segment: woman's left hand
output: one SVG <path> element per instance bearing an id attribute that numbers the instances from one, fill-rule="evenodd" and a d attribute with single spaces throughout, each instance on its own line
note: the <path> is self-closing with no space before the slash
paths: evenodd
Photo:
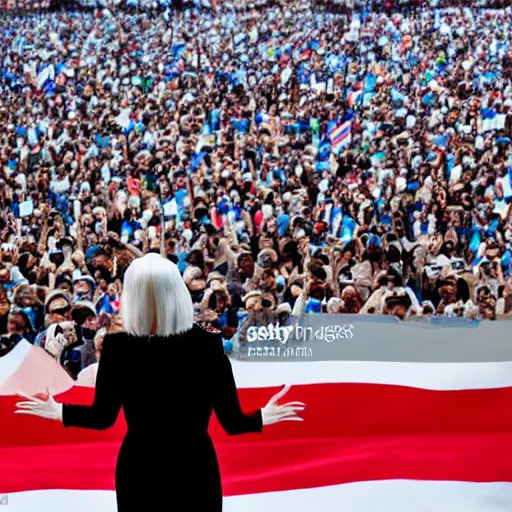
<path id="1" fill-rule="evenodd" d="M 303 421 L 303 418 L 299 417 L 297 413 L 305 409 L 305 404 L 301 402 L 289 402 L 280 406 L 278 402 L 288 391 L 292 385 L 286 385 L 281 391 L 272 397 L 265 407 L 261 410 L 263 426 L 269 425 L 285 421 Z"/>
<path id="2" fill-rule="evenodd" d="M 46 394 L 44 400 L 35 396 L 31 396 L 22 392 L 17 393 L 19 396 L 26 399 L 26 401 L 18 402 L 16 405 L 17 409 L 14 413 L 21 414 L 25 414 L 38 416 L 47 419 L 62 421 L 62 404 L 56 402 L 48 390 L 46 390 Z"/>

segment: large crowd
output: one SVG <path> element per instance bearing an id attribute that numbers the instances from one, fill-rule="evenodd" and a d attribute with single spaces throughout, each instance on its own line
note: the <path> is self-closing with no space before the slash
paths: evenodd
<path id="1" fill-rule="evenodd" d="M 197 321 L 221 332 L 229 351 L 231 341 L 249 322 L 290 322 L 304 314 L 331 313 L 392 315 L 401 319 L 437 316 L 492 320 L 512 313 L 511 241 L 512 156 L 510 152 L 512 117 L 512 9 L 423 9 L 412 12 L 335 14 L 304 0 L 283 0 L 265 8 L 235 0 L 173 13 L 168 8 L 150 12 L 112 7 L 85 12 L 55 12 L 0 18 L 0 240 L 0 355 L 6 354 L 23 338 L 46 349 L 75 377 L 91 378 L 106 332 L 122 329 L 119 313 L 123 274 L 132 260 L 149 251 L 159 252 L 178 264 L 197 308 Z"/>

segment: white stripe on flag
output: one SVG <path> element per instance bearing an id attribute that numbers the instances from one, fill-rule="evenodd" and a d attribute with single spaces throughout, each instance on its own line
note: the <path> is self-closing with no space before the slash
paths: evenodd
<path id="1" fill-rule="evenodd" d="M 384 480 L 386 481 L 372 481 L 316 488 L 228 497 L 224 499 L 224 512 L 281 512 L 286 509 L 295 512 L 338 512 L 343 511 L 356 512 L 509 512 L 512 508 L 512 483 L 478 483 L 445 481 Z M 116 512 L 115 492 L 111 491 L 75 491 L 51 490 L 49 491 L 30 491 L 8 495 L 8 512 L 88 512 L 94 511 L 109 512 Z M 182 496 L 185 504 L 188 497 Z M 141 489 L 134 492 L 145 492 Z"/>
<path id="2" fill-rule="evenodd" d="M 351 134 L 351 123 L 352 122 L 348 121 L 338 127 L 330 133 L 330 138 L 333 143 L 337 142 L 337 139 L 343 140 L 344 139 Z"/>
<path id="3" fill-rule="evenodd" d="M 255 388 L 279 386 L 288 383 L 293 384 L 348 383 L 381 384 L 403 386 L 432 390 L 450 390 L 507 388 L 512 386 L 512 362 L 444 363 L 421 363 L 354 361 L 255 362 L 233 360 L 232 364 L 238 388 Z"/>
<path id="4" fill-rule="evenodd" d="M 338 152 L 348 146 L 351 142 L 351 122 L 347 121 L 335 130 L 334 130 L 330 136 L 333 151 Z"/>
<path id="5" fill-rule="evenodd" d="M 31 344 L 25 340 L 21 340 L 16 346 L 15 348 L 2 357 L 0 357 L 0 385 L 4 382 L 19 369 L 32 348 Z"/>

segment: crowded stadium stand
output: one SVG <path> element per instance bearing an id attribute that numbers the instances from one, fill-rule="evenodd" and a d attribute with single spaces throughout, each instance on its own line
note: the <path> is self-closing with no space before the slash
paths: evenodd
<path id="1" fill-rule="evenodd" d="M 378 2 L 349 2 L 340 14 L 304 0 L 261 3 L 202 1 L 177 9 L 163 0 L 156 3 L 123 1 L 46 11 L 40 3 L 35 11 L 15 14 L 1 18 L 1 186 L 0 353 L 7 354 L 22 338 L 46 349 L 75 377 L 95 361 L 94 343 L 101 329 L 116 329 L 124 273 L 131 260 L 149 251 L 158 251 L 178 264 L 194 300 L 198 320 L 222 332 L 227 352 L 244 341 L 246 322 L 292 321 L 304 314 L 335 313 L 389 315 L 401 318 L 457 317 L 470 320 L 506 317 L 512 313 L 511 132 L 512 109 L 511 9 L 486 9 L 496 2 L 465 3 L 463 7 L 438 8 L 439 3 L 400 3 L 403 9 L 380 10 Z"/>

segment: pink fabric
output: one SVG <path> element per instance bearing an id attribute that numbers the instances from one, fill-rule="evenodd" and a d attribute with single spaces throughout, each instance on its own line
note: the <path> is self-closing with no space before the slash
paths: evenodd
<path id="1" fill-rule="evenodd" d="M 91 387 L 95 387 L 98 367 L 98 362 L 85 368 L 78 374 L 76 383 L 75 384 L 76 386 Z"/>
<path id="2" fill-rule="evenodd" d="M 21 391 L 30 394 L 41 392 L 48 388 L 55 394 L 61 393 L 69 389 L 74 385 L 74 381 L 60 365 L 47 353 L 40 347 L 32 346 L 21 364 L 0 386 L 0 395 L 14 395 Z"/>

